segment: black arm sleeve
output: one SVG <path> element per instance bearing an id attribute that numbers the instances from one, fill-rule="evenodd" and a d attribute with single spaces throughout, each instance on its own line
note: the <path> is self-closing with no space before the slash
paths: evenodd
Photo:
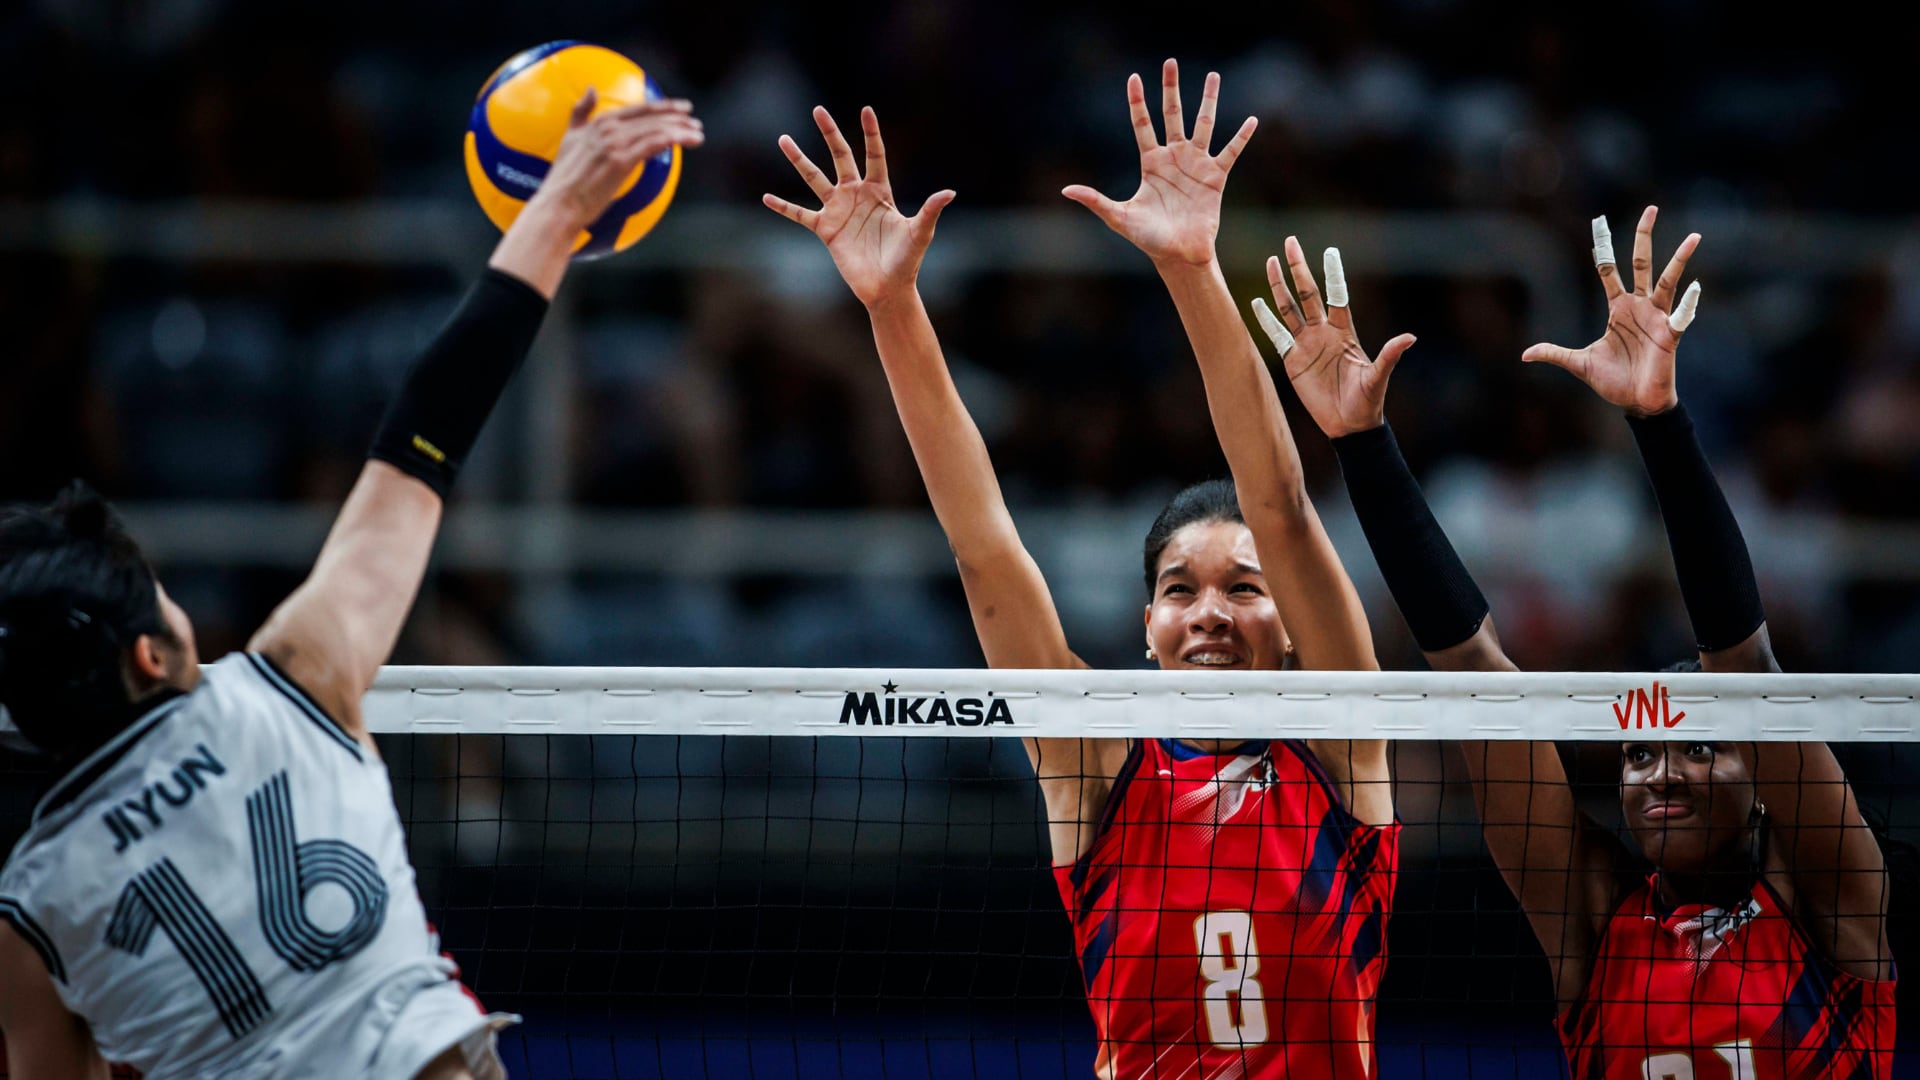
<path id="1" fill-rule="evenodd" d="M 1421 650 L 1432 653 L 1457 645 L 1474 636 L 1489 612 L 1489 605 L 1435 519 L 1401 453 L 1390 426 L 1386 425 L 1331 440 L 1341 465 L 1354 509 L 1388 586 Z"/>
<path id="2" fill-rule="evenodd" d="M 1699 443 L 1684 404 L 1650 417 L 1627 417 L 1662 513 L 1681 591 L 1700 651 L 1725 649 L 1745 641 L 1764 623 L 1765 617 L 1751 560 L 1741 531 Z"/>
<path id="3" fill-rule="evenodd" d="M 548 307 L 548 301 L 528 284 L 508 274 L 489 268 L 470 290 L 453 316 L 420 356 L 387 413 L 368 453 L 423 481 L 444 499 L 504 388 L 523 361 Z"/>

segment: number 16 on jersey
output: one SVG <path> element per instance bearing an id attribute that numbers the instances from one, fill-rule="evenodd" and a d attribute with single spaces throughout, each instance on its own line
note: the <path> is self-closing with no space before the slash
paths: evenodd
<path id="1" fill-rule="evenodd" d="M 356 955 L 374 940 L 385 918 L 389 890 L 374 859 L 348 842 L 330 839 L 298 840 L 288 773 L 283 770 L 246 799 L 260 928 L 271 950 L 297 972 L 311 973 Z M 172 860 L 163 858 L 130 881 L 119 898 L 106 933 L 106 945 L 136 957 L 145 956 L 157 929 L 169 938 L 207 992 L 230 1034 L 238 1040 L 256 1027 L 274 1010 L 255 970 Z M 323 885 L 341 890 L 350 902 L 351 914 L 336 926 L 322 927 L 306 912 L 305 899 Z"/>

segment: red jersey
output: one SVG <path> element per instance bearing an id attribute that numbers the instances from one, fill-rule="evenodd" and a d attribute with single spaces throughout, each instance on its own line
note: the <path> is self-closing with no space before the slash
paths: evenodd
<path id="1" fill-rule="evenodd" d="M 1789 1080 L 1891 1076 L 1895 1029 L 1894 982 L 1866 980 L 1843 972 L 1819 953 L 1771 888 L 1759 880 L 1738 912 L 1691 904 L 1668 910 L 1659 902 L 1655 876 L 1621 903 L 1604 929 L 1591 976 L 1581 998 L 1557 1020 L 1573 1080 Z"/>
<path id="2" fill-rule="evenodd" d="M 1073 866 L 1055 866 L 1056 881 L 1070 918 L 1100 1045 L 1096 1070 L 1102 1080 L 1228 1080 L 1370 1075 L 1373 1070 L 1374 1002 L 1386 956 L 1386 928 L 1397 866 L 1398 825 L 1368 826 L 1349 814 L 1323 768 L 1300 741 L 1246 743 L 1222 755 L 1192 750 L 1167 739 L 1136 742 L 1111 791 L 1092 847 Z"/>

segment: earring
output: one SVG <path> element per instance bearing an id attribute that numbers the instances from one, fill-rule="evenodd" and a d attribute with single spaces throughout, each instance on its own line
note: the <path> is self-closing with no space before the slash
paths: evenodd
<path id="1" fill-rule="evenodd" d="M 1148 647 L 1145 651 L 1145 658 L 1149 660 L 1154 660 L 1158 658 L 1153 647 Z"/>

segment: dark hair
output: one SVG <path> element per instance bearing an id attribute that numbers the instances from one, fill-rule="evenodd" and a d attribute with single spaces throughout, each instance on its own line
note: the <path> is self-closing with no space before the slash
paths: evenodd
<path id="1" fill-rule="evenodd" d="M 1190 485 L 1175 494 L 1159 514 L 1147 534 L 1144 547 L 1144 573 L 1146 586 L 1150 595 L 1154 590 L 1160 557 L 1176 532 L 1187 525 L 1204 522 L 1228 522 L 1244 524 L 1232 479 L 1219 478 Z"/>
<path id="2" fill-rule="evenodd" d="M 149 564 L 106 500 L 77 480 L 46 507 L 15 506 L 0 510 L 0 697 L 21 737 L 41 752 L 63 757 L 84 753 L 107 740 L 134 717 L 122 670 L 123 652 L 142 634 L 174 638 L 160 610 L 156 580 Z"/>

